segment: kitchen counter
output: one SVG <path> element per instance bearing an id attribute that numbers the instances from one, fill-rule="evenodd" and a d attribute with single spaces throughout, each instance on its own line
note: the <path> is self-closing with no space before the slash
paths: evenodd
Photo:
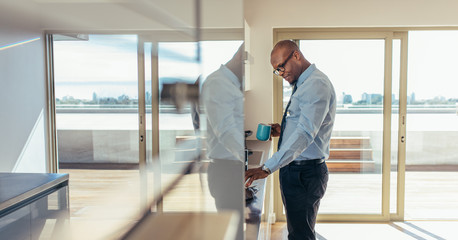
<path id="1" fill-rule="evenodd" d="M 267 209 L 265 205 L 265 199 L 267 190 L 266 185 L 267 179 L 260 179 L 254 181 L 252 185 L 253 186 L 258 189 L 254 199 L 246 204 L 245 211 L 245 224 L 246 222 L 245 239 L 248 240 L 252 240 L 259 239 L 261 235 L 261 225 L 262 219 L 263 209 Z M 271 141 L 247 140 L 246 144 L 248 149 L 253 151 L 253 155 L 250 156 L 248 162 L 248 168 L 255 168 L 260 166 L 267 160 L 270 155 L 271 147 Z"/>
<path id="2" fill-rule="evenodd" d="M 34 173 L 0 173 L 0 217 L 1 217 L 15 209 L 32 201 L 50 193 L 63 186 L 68 186 L 68 174 L 56 174 Z"/>
<path id="3" fill-rule="evenodd" d="M 43 238 L 42 234 L 46 234 L 45 228 L 48 219 L 53 219 L 56 225 L 62 226 L 61 224 L 67 220 L 69 215 L 68 200 L 68 174 L 53 174 L 31 173 L 0 173 L 0 235 L 2 239 L 38 239 Z M 52 232 L 53 236 L 60 236 L 63 232 L 61 227 L 55 227 Z"/>

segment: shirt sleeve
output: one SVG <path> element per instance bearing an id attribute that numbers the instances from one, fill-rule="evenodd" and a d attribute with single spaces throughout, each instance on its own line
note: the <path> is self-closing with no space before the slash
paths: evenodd
<path id="1" fill-rule="evenodd" d="M 205 111 L 207 115 L 207 121 L 212 127 L 215 135 L 220 143 L 224 145 L 224 147 L 238 159 L 243 162 L 244 156 L 244 142 L 243 127 L 237 125 L 234 112 L 238 106 L 234 105 L 239 103 L 236 98 L 243 98 L 243 96 L 239 89 L 233 87 L 223 81 L 214 81 L 206 86 L 204 99 Z"/>
<path id="2" fill-rule="evenodd" d="M 274 154 L 271 158 L 266 161 L 265 165 L 273 172 L 284 166 L 288 165 L 292 161 L 298 157 L 314 140 L 329 110 L 331 98 L 331 89 L 327 84 L 321 81 L 315 81 L 309 86 L 304 86 L 305 91 L 297 91 L 292 97 L 296 98 L 299 102 L 300 114 L 298 122 L 294 132 L 292 133 L 282 145 L 280 150 Z"/>

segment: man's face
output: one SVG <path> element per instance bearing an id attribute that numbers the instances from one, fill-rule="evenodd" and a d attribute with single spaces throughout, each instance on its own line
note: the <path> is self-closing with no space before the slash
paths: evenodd
<path id="1" fill-rule="evenodd" d="M 292 84 L 297 80 L 300 75 L 298 75 L 298 71 L 299 67 L 297 57 L 297 52 L 293 50 L 285 49 L 276 49 L 271 56 L 271 63 L 274 69 L 274 73 L 278 75 L 283 77 L 286 81 Z"/>

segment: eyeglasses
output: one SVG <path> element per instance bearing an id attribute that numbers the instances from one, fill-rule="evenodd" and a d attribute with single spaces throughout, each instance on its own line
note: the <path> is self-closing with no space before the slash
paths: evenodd
<path id="1" fill-rule="evenodd" d="M 278 66 L 273 72 L 274 74 L 279 75 L 285 71 L 285 68 L 284 67 L 289 60 L 293 55 L 295 51 L 293 51 L 282 64 L 278 65 Z"/>

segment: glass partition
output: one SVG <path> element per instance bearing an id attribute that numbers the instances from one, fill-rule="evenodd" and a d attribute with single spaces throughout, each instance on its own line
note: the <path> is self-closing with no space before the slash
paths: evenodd
<path id="1" fill-rule="evenodd" d="M 159 110 L 160 155 L 162 183 L 160 187 L 164 190 L 172 181 L 186 169 L 193 160 L 197 163 L 194 169 L 186 173 L 171 191 L 164 196 L 161 207 L 163 212 L 206 212 L 237 211 L 239 218 L 239 229 L 237 239 L 243 239 L 243 211 L 244 207 L 243 176 L 244 169 L 243 102 L 242 84 L 243 76 L 236 76 L 235 69 L 230 70 L 227 66 L 229 61 L 235 62 L 241 75 L 243 72 L 242 58 L 243 48 L 236 54 L 243 41 L 201 41 L 199 45 L 201 56 L 200 65 L 192 60 L 197 58 L 197 44 L 188 42 L 175 42 L 159 43 L 158 65 L 159 69 L 159 88 L 161 92 L 161 97 L 165 97 L 164 92 L 168 84 L 186 84 L 188 91 L 195 89 L 200 93 L 200 97 L 195 102 L 188 94 L 189 101 L 180 106 L 176 102 L 161 98 L 161 102 Z"/>
<path id="2" fill-rule="evenodd" d="M 210 18 L 214 16 L 216 11 L 226 11 L 221 4 L 201 9 L 200 1 L 151 3 L 143 1 L 134 1 L 120 6 L 158 23 L 152 29 L 136 31 L 129 35 L 101 34 L 55 34 L 53 66 L 55 70 L 55 81 L 60 172 L 70 172 L 70 225 L 75 239 L 138 239 L 136 234 L 142 233 L 142 226 L 148 225 L 147 231 L 154 231 L 154 227 L 164 225 L 163 221 L 150 225 L 150 221 L 178 216 L 189 217 L 188 213 L 215 216 L 229 216 L 228 226 L 235 223 L 235 227 L 230 239 L 244 239 L 244 163 L 243 74 L 243 11 L 233 11 L 236 20 L 227 18 L 223 22 L 213 22 Z M 241 10 L 243 3 L 239 1 L 228 4 L 231 10 Z M 179 232 L 175 229 L 159 230 L 154 233 L 172 234 L 184 231 L 180 226 Z M 197 221 L 189 221 L 188 228 L 202 228 L 202 224 L 192 225 Z M 83 98 L 75 95 L 80 92 L 85 92 Z M 64 75 L 70 80 L 62 80 Z"/>
<path id="3" fill-rule="evenodd" d="M 55 41 L 56 51 L 55 63 L 57 68 L 56 85 L 57 119 L 59 142 L 60 171 L 70 173 L 72 196 L 78 200 L 71 201 L 72 225 L 76 230 L 89 228 L 88 223 L 95 221 L 111 227 L 113 231 L 102 229 L 94 235 L 103 238 L 104 234 L 129 237 L 144 217 L 151 213 L 160 214 L 193 212 L 222 213 L 229 211 L 236 212 L 238 229 L 235 239 L 243 239 L 244 209 L 245 205 L 243 179 L 245 154 L 243 106 L 243 40 L 187 42 L 152 42 L 143 36 L 131 35 L 89 35 L 84 41 Z M 97 82 L 91 78 L 82 84 L 73 86 L 62 78 L 61 74 L 72 75 L 75 79 L 80 74 L 95 76 L 113 75 Z M 81 87 L 81 92 L 93 91 L 90 99 L 70 97 L 70 92 L 75 97 Z M 115 78 L 124 79 L 125 71 L 130 71 L 132 82 L 122 82 L 114 84 Z M 101 154 L 105 157 L 88 161 L 82 155 L 97 156 Z M 146 168 L 142 168 L 142 150 L 146 157 Z M 73 65 L 78 74 L 72 74 L 65 69 L 71 69 L 69 65 Z M 93 189 L 87 197 L 88 190 L 79 192 L 85 185 L 87 189 Z M 124 128 L 132 134 L 119 135 Z M 101 52 L 98 59 L 92 52 Z M 117 90 L 123 94 L 114 98 Z M 144 106 L 144 119 L 140 109 Z M 93 138 L 99 133 L 103 138 Z M 126 147 L 132 152 L 123 152 Z M 146 134 L 142 134 L 142 125 Z M 145 143 L 145 150 L 140 146 Z"/>

